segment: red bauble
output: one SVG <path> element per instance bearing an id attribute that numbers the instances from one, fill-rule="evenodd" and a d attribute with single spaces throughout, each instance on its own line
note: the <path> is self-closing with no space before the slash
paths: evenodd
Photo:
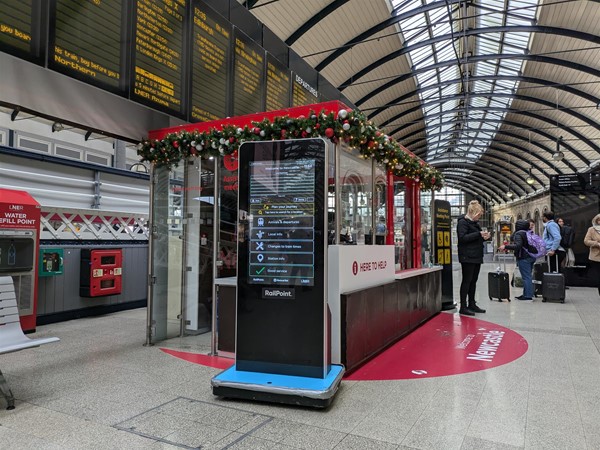
<path id="1" fill-rule="evenodd" d="M 305 138 L 308 136 L 308 133 L 305 131 L 302 131 L 301 135 L 304 139 Z"/>
<path id="2" fill-rule="evenodd" d="M 325 131 L 325 133 L 326 137 L 331 138 L 334 136 L 334 132 L 333 128 L 327 128 Z"/>
<path id="3" fill-rule="evenodd" d="M 253 130 L 254 134 L 259 135 L 261 130 L 260 128 L 256 127 Z"/>
<path id="4" fill-rule="evenodd" d="M 234 137 L 230 137 L 229 139 L 229 143 L 232 144 L 235 142 L 235 138 Z"/>
<path id="5" fill-rule="evenodd" d="M 378 145 L 379 144 L 375 141 L 369 141 L 367 145 L 368 148 L 372 150 L 376 148 Z"/>
<path id="6" fill-rule="evenodd" d="M 179 148 L 179 142 L 177 141 L 173 141 L 172 146 L 175 148 Z"/>
<path id="7" fill-rule="evenodd" d="M 285 138 L 287 133 L 285 129 L 282 129 L 281 132 L 281 137 L 284 138 Z"/>
<path id="8" fill-rule="evenodd" d="M 319 130 L 321 126 L 320 125 L 319 123 L 318 123 L 314 125 L 314 128 L 317 130 Z"/>

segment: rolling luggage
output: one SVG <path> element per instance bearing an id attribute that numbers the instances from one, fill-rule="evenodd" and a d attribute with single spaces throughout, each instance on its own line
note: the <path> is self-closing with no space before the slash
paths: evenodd
<path id="1" fill-rule="evenodd" d="M 533 267 L 533 279 L 532 281 L 534 285 L 534 296 L 536 297 L 542 295 L 542 281 L 544 272 L 546 271 L 548 266 L 544 261 L 540 263 L 535 263 Z"/>
<path id="2" fill-rule="evenodd" d="M 510 296 L 509 275 L 506 271 L 506 262 L 504 262 L 504 270 L 502 271 L 499 266 L 495 272 L 490 272 L 488 275 L 488 292 L 490 300 L 496 299 L 500 302 L 502 302 L 502 299 L 506 299 L 510 302 L 511 301 Z"/>
<path id="3" fill-rule="evenodd" d="M 563 274 L 556 272 L 544 272 L 542 279 L 542 302 L 553 301 L 559 301 L 564 304 L 565 298 L 565 280 Z M 547 261 L 548 265 L 548 270 L 550 270 L 550 258 L 549 256 Z M 556 255 L 557 261 L 557 269 L 558 267 L 558 255 Z"/>

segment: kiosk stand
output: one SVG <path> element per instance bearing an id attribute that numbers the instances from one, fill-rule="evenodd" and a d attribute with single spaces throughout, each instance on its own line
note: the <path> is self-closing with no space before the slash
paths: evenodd
<path id="1" fill-rule="evenodd" d="M 329 406 L 344 374 L 344 366 L 331 364 L 329 347 L 329 313 L 327 303 L 327 224 L 325 212 L 327 205 L 327 144 L 322 138 L 245 143 L 240 147 L 239 184 L 239 203 L 236 356 L 236 364 L 212 379 L 213 395 L 321 407 Z"/>

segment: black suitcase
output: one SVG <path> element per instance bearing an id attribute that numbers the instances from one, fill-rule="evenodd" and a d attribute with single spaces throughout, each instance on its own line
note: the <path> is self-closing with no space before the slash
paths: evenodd
<path id="1" fill-rule="evenodd" d="M 556 272 L 544 272 L 542 279 L 542 302 L 553 301 L 560 301 L 561 303 L 565 303 L 565 279 L 563 274 Z M 548 269 L 550 266 L 550 261 L 548 256 Z M 558 262 L 558 255 L 556 255 L 557 260 Z"/>
<path id="2" fill-rule="evenodd" d="M 544 272 L 548 270 L 547 262 L 542 262 L 534 264 L 533 269 L 533 279 L 532 281 L 534 285 L 534 296 L 542 296 L 542 281 Z"/>
<path id="3" fill-rule="evenodd" d="M 510 296 L 509 275 L 506 271 L 502 271 L 498 269 L 498 270 L 494 272 L 490 272 L 488 275 L 488 292 L 490 300 L 497 299 L 500 303 L 506 298 L 509 302 L 511 301 Z"/>

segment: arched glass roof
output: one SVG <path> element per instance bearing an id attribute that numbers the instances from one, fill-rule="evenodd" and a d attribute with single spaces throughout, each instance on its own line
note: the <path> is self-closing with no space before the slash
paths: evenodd
<path id="1" fill-rule="evenodd" d="M 369 0 L 312 0 L 304 2 L 289 0 L 238 0 L 245 6 L 385 131 L 422 158 L 442 170 L 449 186 L 466 187 L 489 199 L 508 201 L 547 188 L 549 175 L 584 172 L 600 162 L 600 28 L 600 2 L 579 0 Z M 512 199 L 505 196 L 509 188 L 516 194 Z M 559 150 L 563 159 L 554 157 Z"/>

